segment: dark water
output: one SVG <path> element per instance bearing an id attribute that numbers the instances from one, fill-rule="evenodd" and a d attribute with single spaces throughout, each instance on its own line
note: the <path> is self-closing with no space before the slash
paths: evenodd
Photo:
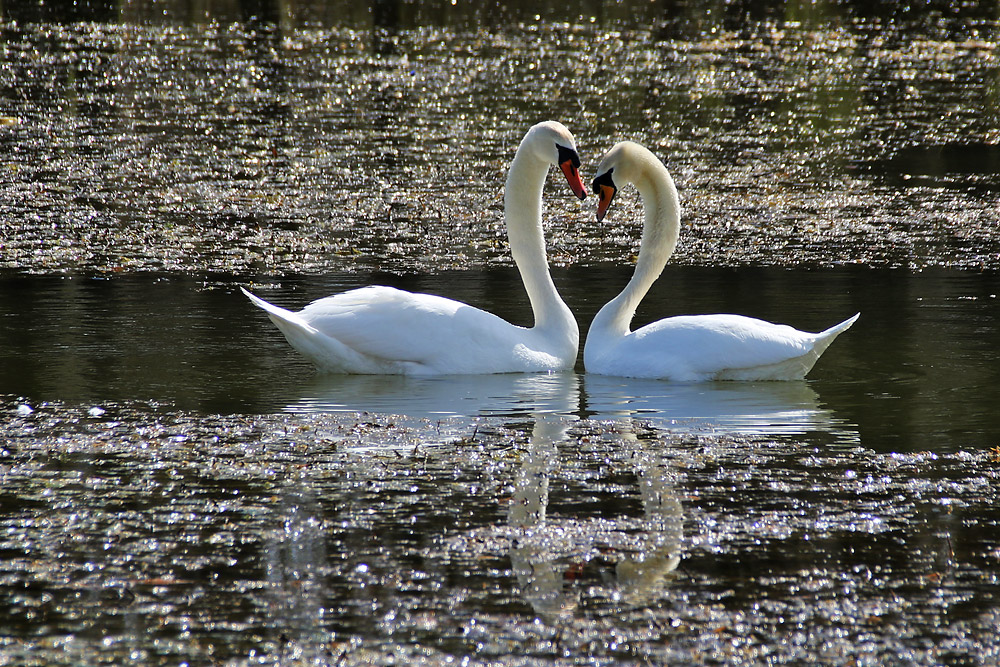
<path id="1" fill-rule="evenodd" d="M 670 426 L 671 420 L 738 432 L 753 432 L 758 421 L 780 432 L 783 420 L 802 420 L 801 431 L 831 431 L 877 451 L 947 451 L 988 448 L 1000 442 L 1000 358 L 1000 276 L 996 272 L 872 270 L 713 269 L 688 267 L 668 269 L 643 305 L 636 324 L 666 315 L 706 312 L 737 312 L 817 331 L 860 311 L 863 318 L 824 355 L 805 383 L 740 385 L 718 384 L 688 386 L 572 375 L 581 395 L 578 402 L 553 405 L 546 410 L 596 419 L 629 412 Z M 44 400 L 93 405 L 141 400 L 197 413 L 370 412 L 432 416 L 522 415 L 539 409 L 539 397 L 517 387 L 535 380 L 518 376 L 432 379 L 319 376 L 291 349 L 270 322 L 238 292 L 238 285 L 254 282 L 215 277 L 133 275 L 104 278 L 13 276 L 0 282 L 0 358 L 4 359 L 0 391 L 33 404 Z M 294 308 L 326 294 L 375 282 L 444 295 L 486 308 L 515 322 L 530 324 L 531 316 L 516 271 L 499 269 L 487 272 L 452 272 L 406 277 L 359 274 L 271 281 L 256 289 L 277 303 Z M 597 308 L 627 282 L 628 268 L 595 267 L 556 271 L 556 279 L 585 329 Z"/>
<path id="2" fill-rule="evenodd" d="M 996 11 L 994 4 L 713 2 L 571 3 L 118 3 L 0 4 L 0 665 L 103 664 L 670 664 L 988 665 L 999 663 L 1000 289 Z M 526 325 L 531 318 L 504 242 L 501 210 L 502 174 L 524 129 L 545 117 L 564 121 L 576 134 L 587 179 L 604 149 L 623 137 L 641 141 L 663 157 L 680 186 L 685 216 L 678 253 L 639 311 L 637 323 L 678 313 L 737 312 L 816 331 L 861 311 L 804 382 L 678 384 L 565 374 L 453 378 L 318 377 L 237 290 L 242 284 L 289 308 L 341 290 L 376 282 L 458 298 Z M 624 192 L 604 225 L 554 177 L 546 187 L 546 229 L 556 281 L 583 326 L 627 280 L 639 237 L 637 198 Z"/>

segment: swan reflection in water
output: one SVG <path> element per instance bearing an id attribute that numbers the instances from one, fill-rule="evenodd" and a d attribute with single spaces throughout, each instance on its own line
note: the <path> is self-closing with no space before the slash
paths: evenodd
<path id="1" fill-rule="evenodd" d="M 644 607 L 663 595 L 671 574 L 679 565 L 683 541 L 683 510 L 674 488 L 675 470 L 665 461 L 670 449 L 658 438 L 636 437 L 639 425 L 670 433 L 696 432 L 773 434 L 824 431 L 852 433 L 851 428 L 820 404 L 818 396 L 806 382 L 722 383 L 685 384 L 563 372 L 543 374 L 414 377 L 400 376 L 321 376 L 285 409 L 292 412 L 383 413 L 437 421 L 459 437 L 467 435 L 472 424 L 482 416 L 531 422 L 527 449 L 519 454 L 505 521 L 456 538 L 461 541 L 480 538 L 506 552 L 521 596 L 541 619 L 554 620 L 580 613 L 582 590 L 597 591 L 602 587 L 574 585 L 574 578 L 602 579 L 610 605 Z M 581 419 L 598 420 L 612 437 L 615 473 L 634 474 L 641 514 L 607 504 L 601 516 L 581 517 L 552 516 L 549 511 L 549 483 L 564 471 L 572 476 L 578 468 L 564 458 L 583 446 L 568 436 L 574 427 L 583 428 Z"/>
<path id="2" fill-rule="evenodd" d="M 837 416 L 833 411 L 822 406 L 818 394 L 806 381 L 760 382 L 751 383 L 741 382 L 675 383 L 653 380 L 591 375 L 586 375 L 584 408 L 587 415 L 597 419 L 636 419 L 648 422 L 651 426 L 676 433 L 703 432 L 732 435 L 788 435 L 820 431 L 835 434 L 839 438 L 854 441 L 858 438 L 856 428 Z"/>
<path id="3" fill-rule="evenodd" d="M 612 603 L 639 606 L 651 604 L 661 595 L 670 574 L 679 565 L 683 536 L 683 518 L 681 505 L 673 489 L 672 470 L 663 460 L 657 443 L 642 444 L 632 435 L 624 440 L 632 450 L 631 455 L 623 457 L 637 477 L 643 514 L 641 519 L 623 516 L 584 519 L 548 516 L 549 481 L 559 467 L 559 443 L 565 441 L 572 421 L 562 415 L 542 414 L 536 418 L 528 446 L 514 479 L 514 490 L 508 512 L 508 524 L 511 536 L 509 555 L 512 569 L 524 598 L 538 616 L 550 622 L 573 615 L 579 608 L 579 587 L 571 585 L 574 569 L 593 561 L 614 561 L 614 578 L 610 583 Z"/>
<path id="4" fill-rule="evenodd" d="M 574 414 L 578 407 L 580 377 L 573 373 L 466 375 L 414 377 L 410 376 L 341 375 L 317 376 L 314 384 L 306 388 L 301 398 L 283 408 L 289 413 L 373 413 L 404 416 L 414 420 L 425 420 L 435 423 L 438 437 L 465 438 L 479 419 L 484 417 L 521 418 L 540 413 Z"/>
<path id="5" fill-rule="evenodd" d="M 304 388 L 303 395 L 295 402 L 286 406 L 285 411 L 298 413 L 337 412 L 347 413 L 364 412 L 404 415 L 415 418 L 438 419 L 447 417 L 520 416 L 549 411 L 567 413 L 576 412 L 580 376 L 570 372 L 559 373 L 415 376 L 383 375 L 317 375 L 313 384 Z"/>
<path id="6" fill-rule="evenodd" d="M 426 377 L 342 375 L 317 376 L 284 410 L 295 413 L 354 413 L 365 412 L 404 415 L 417 419 L 453 420 L 460 429 L 479 417 L 522 417 L 542 413 L 558 413 L 569 416 L 605 420 L 638 419 L 673 433 L 708 432 L 719 434 L 764 435 L 796 434 L 823 431 L 854 442 L 858 436 L 855 428 L 821 405 L 819 396 L 806 381 L 742 383 L 716 382 L 686 384 L 651 380 L 563 372 L 542 374 L 512 374 Z"/>

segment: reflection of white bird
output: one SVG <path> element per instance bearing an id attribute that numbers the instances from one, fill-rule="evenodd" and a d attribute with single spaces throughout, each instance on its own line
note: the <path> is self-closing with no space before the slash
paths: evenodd
<path id="1" fill-rule="evenodd" d="M 733 380 L 779 380 L 802 379 L 833 340 L 855 322 L 857 315 L 823 332 L 814 334 L 744 316 L 725 314 L 669 317 L 630 332 L 630 324 L 639 303 L 659 275 L 675 247 L 679 233 L 679 205 L 677 191 L 667 169 L 650 151 L 632 142 L 621 142 L 612 148 L 601 161 L 593 187 L 599 197 L 598 220 L 602 220 L 618 189 L 629 183 L 636 185 L 642 199 L 645 215 L 640 251 L 633 277 L 623 291 L 600 310 L 591 324 L 584 351 L 586 371 L 597 374 L 666 379 L 680 381 Z"/>
<path id="2" fill-rule="evenodd" d="M 481 416 L 523 417 L 527 414 L 557 413 L 572 414 L 578 410 L 580 376 L 570 372 L 550 373 L 410 376 L 392 375 L 317 375 L 312 383 L 296 385 L 297 400 L 284 407 L 286 411 L 300 413 L 346 412 L 369 412 L 402 415 L 418 419 L 456 418 L 463 429 Z"/>
<path id="3" fill-rule="evenodd" d="M 552 121 L 535 124 L 523 138 L 509 170 L 504 197 L 505 217 L 512 255 L 522 277 L 536 319 L 532 329 L 513 325 L 497 316 L 450 299 L 375 285 L 320 299 L 297 313 L 279 308 L 243 290 L 254 304 L 265 310 L 292 345 L 324 372 L 382 374 L 466 374 L 544 371 L 572 368 L 577 356 L 579 333 L 575 318 L 558 293 L 549 273 L 541 222 L 541 195 L 549 166 L 559 164 L 575 194 L 582 199 L 586 193 L 578 173 L 579 160 L 572 134 L 562 125 Z"/>
<path id="4" fill-rule="evenodd" d="M 577 594 L 567 594 L 564 586 L 565 563 L 558 557 L 559 552 L 553 548 L 556 541 L 552 531 L 545 525 L 549 498 L 549 478 L 555 471 L 559 459 L 558 443 L 564 440 L 571 422 L 563 416 L 538 414 L 536 418 L 527 450 L 522 454 L 520 466 L 514 477 L 514 490 L 508 512 L 508 524 L 515 531 L 509 554 L 512 570 L 518 581 L 522 595 L 537 613 L 550 622 L 572 614 L 579 602 Z"/>
<path id="5" fill-rule="evenodd" d="M 623 599 L 634 605 L 644 605 L 654 602 L 666 586 L 667 578 L 679 566 L 683 536 L 683 509 L 672 483 L 670 468 L 663 460 L 660 451 L 648 452 L 637 448 L 632 458 L 638 478 L 646 528 L 636 551 L 622 558 L 616 565 L 616 576 Z"/>
<path id="6" fill-rule="evenodd" d="M 551 623 L 579 611 L 580 588 L 566 585 L 575 577 L 572 563 L 583 565 L 599 552 L 603 559 L 615 560 L 615 595 L 632 605 L 645 605 L 653 602 L 661 595 L 671 572 L 679 565 L 683 535 L 683 509 L 672 484 L 673 470 L 658 450 L 644 451 L 635 433 L 626 433 L 616 448 L 619 452 L 632 451 L 620 457 L 635 468 L 644 515 L 641 520 L 625 516 L 614 518 L 548 518 L 549 478 L 556 472 L 559 462 L 559 443 L 567 440 L 571 419 L 557 414 L 537 414 L 526 451 L 522 453 L 508 512 L 508 523 L 513 536 L 509 553 L 512 568 L 524 598 L 540 616 Z"/>
<path id="7" fill-rule="evenodd" d="M 656 379 L 619 377 L 588 374 L 585 378 L 586 413 L 594 419 L 628 422 L 634 419 L 674 432 L 705 432 L 735 434 L 799 434 L 820 431 L 835 435 L 841 442 L 855 442 L 858 437 L 856 428 L 836 415 L 834 411 L 821 406 L 820 397 L 807 381 L 769 382 L 724 382 L 690 383 L 664 382 Z"/>

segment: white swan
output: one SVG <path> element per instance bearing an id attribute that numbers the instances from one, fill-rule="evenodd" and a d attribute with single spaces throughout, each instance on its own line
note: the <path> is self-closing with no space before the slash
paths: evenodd
<path id="1" fill-rule="evenodd" d="M 589 373 L 692 382 L 714 380 L 787 380 L 802 379 L 833 340 L 855 322 L 859 314 L 821 333 L 805 333 L 790 327 L 743 316 L 727 314 L 669 317 L 630 332 L 630 324 L 639 303 L 658 276 L 672 253 L 678 239 L 680 211 L 677 191 L 667 169 L 650 151 L 633 142 L 620 142 L 606 154 L 599 166 L 593 188 L 599 199 L 597 218 L 602 221 L 618 189 L 629 183 L 636 185 L 642 200 L 645 216 L 639 255 L 633 277 L 621 293 L 601 308 L 590 326 L 584 350 L 585 369 Z"/>
<path id="2" fill-rule="evenodd" d="M 513 325 L 490 313 L 450 299 L 382 286 L 369 286 L 317 300 L 296 313 L 277 307 L 243 290 L 254 304 L 265 310 L 290 343 L 322 371 L 335 373 L 428 375 L 527 372 L 569 369 L 575 364 L 580 334 L 575 318 L 558 293 L 549 273 L 541 222 L 541 196 L 549 165 L 560 165 L 574 193 L 582 199 L 587 196 L 579 174 L 579 158 L 572 135 L 562 124 L 550 121 L 537 124 L 527 132 L 515 154 L 506 180 L 504 211 L 512 255 L 522 277 L 536 321 L 531 329 Z"/>

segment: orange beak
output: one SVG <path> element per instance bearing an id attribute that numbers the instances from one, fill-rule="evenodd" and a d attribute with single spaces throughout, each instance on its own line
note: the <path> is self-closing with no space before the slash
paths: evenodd
<path id="1" fill-rule="evenodd" d="M 566 159 L 559 164 L 572 190 L 577 197 L 582 200 L 586 198 L 587 194 L 577 167 L 571 159 Z"/>
<path id="2" fill-rule="evenodd" d="M 613 186 L 605 184 L 601 184 L 597 186 L 599 199 L 597 213 L 597 218 L 598 222 L 603 221 L 607 211 L 616 193 L 616 188 Z"/>

